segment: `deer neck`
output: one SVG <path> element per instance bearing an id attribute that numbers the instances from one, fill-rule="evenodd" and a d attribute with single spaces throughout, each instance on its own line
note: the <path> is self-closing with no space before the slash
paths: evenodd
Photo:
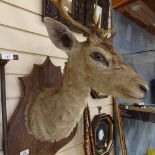
<path id="1" fill-rule="evenodd" d="M 63 81 L 63 85 L 61 89 L 61 91 L 66 97 L 70 96 L 68 97 L 73 100 L 72 103 L 73 104 L 77 104 L 77 102 L 79 102 L 84 101 L 84 100 L 88 95 L 89 91 L 90 91 L 88 86 L 86 84 L 86 78 L 84 72 L 85 71 L 81 71 L 80 66 L 82 64 L 76 64 L 76 65 L 71 63 L 70 60 L 65 64 L 64 76 Z"/>

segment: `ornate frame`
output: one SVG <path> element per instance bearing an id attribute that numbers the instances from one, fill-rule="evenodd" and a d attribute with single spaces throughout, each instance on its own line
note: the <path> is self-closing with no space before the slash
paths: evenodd
<path id="1" fill-rule="evenodd" d="M 84 111 L 84 117 L 83 115 L 84 121 L 84 147 L 85 155 L 109 155 L 112 151 L 114 144 L 114 122 L 112 117 L 108 114 L 102 113 L 101 115 L 100 111 L 101 109 L 99 106 L 99 114 L 94 116 L 93 120 L 91 122 L 90 111 L 88 106 L 87 106 Z M 103 132 L 102 139 L 98 138 L 101 134 L 101 129 Z"/>
<path id="2" fill-rule="evenodd" d="M 109 155 L 111 153 L 114 143 L 114 129 L 113 122 L 114 124 L 112 117 L 108 114 L 103 114 L 105 113 L 97 115 L 93 118 L 92 123 L 92 129 L 94 142 L 95 152 L 99 155 Z M 101 153 L 99 149 L 100 148 L 102 148 L 104 144 L 101 145 L 100 143 L 99 145 L 96 139 L 97 135 L 98 136 L 97 134 L 99 134 L 98 131 L 99 126 L 103 123 L 106 124 L 108 134 L 107 141 L 107 146 L 105 148 L 104 152 Z"/>
<path id="3" fill-rule="evenodd" d="M 80 23 L 90 28 L 92 27 L 92 23 L 93 11 L 94 5 L 96 1 L 97 0 L 72 0 L 72 13 L 69 15 L 73 16 L 71 17 Z M 52 0 L 43 0 L 43 13 L 42 18 L 47 17 L 51 17 L 59 21 L 69 27 L 71 31 L 72 30 L 81 33 L 83 33 L 82 32 L 73 26 L 66 22 L 62 16 L 61 15 L 58 9 L 51 1 Z M 104 28 L 108 28 L 109 9 L 110 4 L 109 0 L 98 0 L 98 4 L 102 9 L 102 22 L 101 27 Z"/>

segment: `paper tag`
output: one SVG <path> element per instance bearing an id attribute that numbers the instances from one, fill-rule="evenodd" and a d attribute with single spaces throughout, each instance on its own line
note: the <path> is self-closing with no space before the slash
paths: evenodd
<path id="1" fill-rule="evenodd" d="M 28 149 L 26 150 L 25 150 L 21 152 L 20 151 L 20 155 L 29 155 L 29 149 Z"/>
<path id="2" fill-rule="evenodd" d="M 0 54 L 2 55 L 2 59 L 5 60 L 13 60 L 13 54 L 5 53 Z"/>

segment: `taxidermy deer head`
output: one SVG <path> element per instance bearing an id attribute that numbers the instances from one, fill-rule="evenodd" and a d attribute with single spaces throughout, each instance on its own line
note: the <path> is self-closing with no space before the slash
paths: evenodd
<path id="1" fill-rule="evenodd" d="M 125 98 L 133 102 L 139 102 L 143 101 L 147 92 L 148 88 L 147 84 L 131 69 L 124 63 L 120 55 L 114 50 L 110 41 L 113 35 L 109 36 L 111 32 L 110 30 L 104 30 L 99 28 L 100 22 L 100 16 L 98 20 L 96 20 L 94 12 L 94 28 L 95 29 L 91 30 L 73 20 L 67 13 L 64 8 L 61 0 L 54 0 L 66 20 L 70 23 L 78 28 L 82 31 L 87 35 L 87 40 L 84 42 L 78 42 L 72 33 L 62 24 L 54 20 L 55 19 L 45 18 L 45 22 L 48 33 L 51 40 L 57 47 L 63 50 L 67 53 L 68 57 L 68 61 L 65 66 L 63 84 L 60 90 L 56 90 L 53 88 L 47 88 L 36 93 L 32 96 L 29 102 L 26 112 L 26 124 L 28 129 L 30 133 L 40 140 L 53 142 L 59 140 L 68 136 L 72 130 L 76 125 L 81 117 L 84 109 L 87 103 L 87 97 L 90 91 L 90 88 L 94 89 L 99 92 L 109 95 Z"/>

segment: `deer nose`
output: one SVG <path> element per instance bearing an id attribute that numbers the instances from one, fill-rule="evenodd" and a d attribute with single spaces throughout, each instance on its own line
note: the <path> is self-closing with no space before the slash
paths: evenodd
<path id="1" fill-rule="evenodd" d="M 145 96 L 146 96 L 148 89 L 144 86 L 140 84 L 139 87 L 139 88 L 143 93 Z"/>

